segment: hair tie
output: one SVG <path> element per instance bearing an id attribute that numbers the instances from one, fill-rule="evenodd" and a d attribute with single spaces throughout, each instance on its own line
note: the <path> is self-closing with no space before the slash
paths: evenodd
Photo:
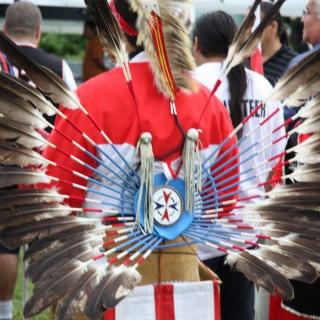
<path id="1" fill-rule="evenodd" d="M 110 10 L 111 8 L 112 13 L 117 20 L 119 24 L 121 29 L 127 34 L 131 36 L 137 37 L 138 36 L 138 32 L 131 26 L 130 26 L 120 14 L 116 8 L 115 4 L 115 0 L 111 0 L 109 4 Z"/>

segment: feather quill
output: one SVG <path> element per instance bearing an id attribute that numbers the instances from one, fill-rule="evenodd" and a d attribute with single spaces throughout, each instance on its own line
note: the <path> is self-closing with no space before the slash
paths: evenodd
<path id="1" fill-rule="evenodd" d="M 259 1 L 255 2 L 249 16 L 245 22 L 245 26 L 240 29 L 243 33 L 237 34 L 234 41 L 231 45 L 231 49 L 229 52 L 224 64 L 223 72 L 221 78 L 228 74 L 231 69 L 235 66 L 239 64 L 249 57 L 257 47 L 259 42 L 260 42 L 263 31 L 286 0 L 278 0 L 274 5 L 272 9 L 266 13 L 261 21 L 255 30 L 248 36 L 252 23 L 254 23 L 254 13 L 253 9 L 254 9 L 259 5 Z"/>
<path id="2" fill-rule="evenodd" d="M 234 58 L 241 48 L 245 42 L 249 37 L 253 30 L 252 31 L 256 18 L 255 13 L 262 0 L 255 0 L 254 4 L 252 5 L 248 14 L 238 30 L 229 48 L 228 55 L 226 59 L 226 66 L 228 66 Z"/>
<path id="3" fill-rule="evenodd" d="M 115 268 L 114 273 L 110 280 L 108 284 L 108 288 L 103 294 L 102 298 L 102 302 L 104 309 L 109 309 L 114 307 L 132 291 L 137 284 L 141 281 L 141 277 L 139 273 L 133 267 L 129 267 L 119 266 L 121 267 Z"/>
<path id="4" fill-rule="evenodd" d="M 53 244 L 57 245 L 61 245 L 67 241 L 72 237 L 76 237 L 81 234 L 83 237 L 87 236 L 91 233 L 94 233 L 96 228 L 96 224 L 87 224 L 83 224 L 77 225 L 71 228 L 66 232 L 64 230 L 49 237 L 42 239 L 37 240 L 31 243 L 28 248 L 25 252 L 24 256 L 24 260 L 31 259 L 36 255 L 39 256 L 43 256 L 43 254 L 46 254 L 47 247 L 49 247 Z"/>
<path id="5" fill-rule="evenodd" d="M 289 235 L 285 235 L 284 237 L 276 238 L 271 238 L 272 248 L 278 248 L 286 254 L 292 256 L 296 256 L 304 261 L 309 262 L 319 263 L 320 257 L 320 242 L 316 239 L 308 240 L 310 239 L 303 238 L 296 234 Z"/>
<path id="6" fill-rule="evenodd" d="M 26 318 L 30 318 L 38 314 L 63 297 L 66 293 L 68 288 L 73 287 L 77 282 L 85 271 L 86 270 L 82 267 L 82 263 L 78 261 L 71 261 L 67 264 L 66 273 L 62 277 L 53 283 L 44 290 L 34 290 L 33 295 L 30 299 L 26 304 L 24 310 L 24 315 Z"/>
<path id="7" fill-rule="evenodd" d="M 47 122 L 42 116 L 40 112 L 29 102 L 21 98 L 13 93 L 2 88 L 0 98 L 0 114 L 2 114 L 9 119 L 38 129 L 43 129 L 47 127 Z"/>
<path id="8" fill-rule="evenodd" d="M 298 154 L 304 156 L 302 155 L 307 155 L 312 154 L 315 152 L 316 152 L 320 153 L 320 138 L 319 134 L 314 134 L 313 136 L 303 142 L 298 144 L 294 147 L 287 150 L 288 154 L 289 153 L 293 151 Z"/>
<path id="9" fill-rule="evenodd" d="M 291 184 L 283 186 L 279 186 L 275 187 L 272 191 L 268 193 L 268 197 L 270 198 L 287 197 L 293 195 L 295 196 L 300 194 L 300 195 L 305 193 L 306 192 L 314 191 L 319 192 L 320 188 L 320 183 L 314 182 L 316 183 L 308 182 L 307 183 Z M 264 205 L 260 206 L 258 207 L 264 207 Z"/>
<path id="10" fill-rule="evenodd" d="M 295 132 L 296 132 L 299 134 L 307 134 L 320 133 L 319 122 L 320 124 L 320 116 L 316 117 L 307 119 L 298 126 L 295 128 Z"/>
<path id="11" fill-rule="evenodd" d="M 56 281 L 56 279 L 60 279 L 66 272 L 65 268 L 70 260 L 67 256 L 66 258 L 56 261 L 54 265 L 52 265 L 41 274 L 36 274 L 34 280 L 30 277 L 35 284 L 38 290 L 44 290 L 50 285 Z M 83 245 L 82 250 L 78 254 L 74 255 L 72 260 L 81 262 L 87 264 L 83 267 L 87 267 L 88 263 L 97 256 L 101 254 L 100 247 L 101 249 L 101 240 L 95 248 L 90 245 Z M 102 261 L 106 263 L 106 260 Z"/>
<path id="12" fill-rule="evenodd" d="M 33 185 L 41 183 L 47 184 L 51 182 L 51 178 L 47 176 L 44 172 L 38 170 L 30 169 L 23 169 L 15 167 L 4 167 L 0 166 L 0 188 L 4 188 L 20 184 L 25 185 Z M 0 202 L 1 200 L 1 194 L 0 196 Z"/>
<path id="13" fill-rule="evenodd" d="M 173 11 L 170 4 L 170 1 L 164 0 L 155 1 L 155 7 L 146 5 L 138 0 L 130 0 L 131 8 L 138 14 L 138 44 L 143 44 L 146 51 L 151 61 L 151 66 L 154 72 L 157 86 L 161 92 L 172 100 L 175 98 L 177 88 L 181 88 L 193 92 L 196 90 L 196 85 L 190 73 L 195 67 L 195 63 L 192 55 L 190 38 L 188 37 L 186 29 L 178 18 L 173 15 Z M 161 60 L 156 49 L 159 47 L 160 42 L 163 47 Z M 157 34 L 158 43 L 155 42 L 154 34 Z"/>
<path id="14" fill-rule="evenodd" d="M 304 118 L 308 118 L 319 117 L 320 115 L 319 107 L 320 103 L 320 94 L 309 101 L 302 107 L 301 108 L 298 113 L 299 117 Z M 312 97 L 311 95 L 307 97 L 309 98 Z"/>
<path id="15" fill-rule="evenodd" d="M 51 102 L 46 99 L 38 90 L 19 78 L 15 78 L 4 73 L 0 71 L 0 87 L 4 88 L 9 91 L 25 100 L 30 102 L 41 112 L 50 116 L 54 116 L 56 111 Z"/>
<path id="16" fill-rule="evenodd" d="M 289 256 L 282 251 L 280 247 L 272 247 L 267 249 L 263 248 L 256 251 L 255 252 L 261 260 L 265 261 L 276 269 L 287 278 L 302 281 L 307 283 L 311 283 L 315 282 L 318 276 L 316 269 L 309 264 L 301 260 L 296 257 Z"/>
<path id="17" fill-rule="evenodd" d="M 271 241 L 279 245 L 280 249 L 285 251 L 289 254 L 293 256 L 303 257 L 305 261 L 312 263 L 319 263 L 320 257 L 320 244 L 319 240 L 315 239 L 310 240 L 310 239 L 303 238 L 296 234 L 291 234 L 280 238 L 275 238 Z"/>
<path id="18" fill-rule="evenodd" d="M 80 221 L 75 217 L 64 217 L 62 218 L 57 218 L 41 221 L 37 223 L 29 223 L 22 225 L 18 227 L 11 227 L 4 230 L 0 235 L 0 241 L 8 247 L 11 248 L 15 248 L 29 243 L 37 238 L 44 238 L 58 232 L 60 232 L 63 230 L 67 230 L 73 226 L 86 222 Z"/>
<path id="19" fill-rule="evenodd" d="M 65 198 L 59 194 L 55 190 L 43 189 L 39 190 L 35 189 L 29 190 L 14 190 L 6 191 L 0 191 L 0 209 L 9 208 L 13 206 L 21 206 L 33 204 L 48 203 L 61 203 Z"/>
<path id="20" fill-rule="evenodd" d="M 63 320 L 71 318 L 74 309 L 78 309 L 80 306 L 81 310 L 87 302 L 87 300 L 91 293 L 98 284 L 101 277 L 99 274 L 100 268 L 89 267 L 88 271 L 82 275 L 82 277 L 78 280 L 76 285 L 72 288 L 70 288 L 65 296 L 58 306 L 56 313 L 56 320 Z"/>
<path id="21" fill-rule="evenodd" d="M 21 146 L 17 144 L 4 141 L 0 141 L 0 164 L 9 166 L 12 165 L 23 167 L 33 166 L 38 167 L 46 167 L 48 162 L 38 153 L 30 149 Z"/>
<path id="22" fill-rule="evenodd" d="M 314 96 L 319 92 L 320 82 L 320 72 L 316 73 L 314 73 L 314 75 L 309 78 L 307 78 L 307 82 L 302 84 L 298 87 L 296 91 L 292 92 L 290 96 L 283 102 L 284 105 L 289 106 L 297 107 L 302 105 L 306 103 L 309 99 L 309 98 Z"/>
<path id="23" fill-rule="evenodd" d="M 260 217 L 267 219 L 271 218 L 272 219 L 279 219 L 279 221 L 290 221 L 294 222 L 301 221 L 301 222 L 306 221 L 316 221 L 318 218 L 318 212 L 316 209 L 308 208 L 293 207 L 285 204 L 283 205 L 275 203 L 265 207 L 259 207 L 256 211 Z M 286 200 L 290 201 L 289 199 Z"/>
<path id="24" fill-rule="evenodd" d="M 122 68 L 127 81 L 131 79 L 130 70 L 128 64 L 128 56 L 123 38 L 124 36 L 117 21 L 113 15 L 107 1 L 103 1 L 85 0 L 86 7 L 89 13 L 94 20 L 96 24 L 99 31 L 98 35 L 101 41 L 105 48 L 111 51 L 115 57 L 117 62 Z"/>
<path id="25" fill-rule="evenodd" d="M 33 204 L 20 207 L 13 207 L 9 209 L 0 210 L 0 229 L 4 229 L 10 227 L 18 227 L 21 225 L 29 223 L 36 223 L 40 221 L 60 217 L 65 217 L 71 214 L 70 208 L 59 204 Z"/>
<path id="26" fill-rule="evenodd" d="M 32 281 L 36 282 L 39 278 L 44 272 L 44 271 L 55 265 L 55 261 L 69 260 L 73 259 L 84 252 L 89 250 L 93 251 L 93 249 L 100 245 L 102 246 L 103 241 L 102 240 L 103 234 L 100 230 L 100 236 L 93 237 L 93 235 L 89 236 L 85 236 L 80 235 L 76 237 L 71 237 L 70 241 L 64 242 L 61 246 L 55 247 L 51 250 L 48 250 L 46 254 L 40 257 L 41 258 L 31 262 L 26 272 L 26 275 L 31 277 Z"/>
<path id="27" fill-rule="evenodd" d="M 122 266 L 120 267 L 111 268 L 106 270 L 100 281 L 100 283 L 91 293 L 85 307 L 84 312 L 85 316 L 90 320 L 94 320 L 100 318 L 105 309 L 114 307 L 118 303 L 126 296 L 128 295 L 140 280 L 140 275 L 135 269 Z"/>
<path id="28" fill-rule="evenodd" d="M 45 144 L 45 142 L 41 135 L 35 131 L 25 124 L 21 124 L 12 120 L 5 118 L 0 118 L 0 140 L 7 140 L 22 145 L 26 148 L 32 149 L 35 148 L 42 148 Z"/>
<path id="29" fill-rule="evenodd" d="M 289 175 L 291 179 L 293 179 L 300 182 L 319 182 L 320 180 L 320 165 L 319 163 L 317 164 L 313 164 L 301 165 L 296 168 L 293 173 Z"/>
<path id="30" fill-rule="evenodd" d="M 238 271 L 242 272 L 249 280 L 255 282 L 257 285 L 262 287 L 266 290 L 271 293 L 275 293 L 275 289 L 280 294 L 283 299 L 289 300 L 293 299 L 294 295 L 293 287 L 287 279 L 278 271 L 261 260 L 252 253 L 250 254 L 247 252 L 243 252 L 227 256 L 227 263 L 234 267 Z"/>
<path id="31" fill-rule="evenodd" d="M 306 57 L 300 62 L 289 70 L 284 75 L 277 83 L 272 94 L 269 99 L 272 101 L 277 101 L 284 100 L 289 97 L 291 93 L 295 92 L 300 86 L 307 84 L 317 73 L 319 77 L 320 61 L 320 51 L 317 50 Z"/>
<path id="32" fill-rule="evenodd" d="M 298 153 L 294 158 L 294 160 L 290 160 L 291 162 L 293 161 L 297 161 L 301 163 L 308 164 L 313 164 L 320 163 L 320 155 L 318 151 L 307 154 Z"/>

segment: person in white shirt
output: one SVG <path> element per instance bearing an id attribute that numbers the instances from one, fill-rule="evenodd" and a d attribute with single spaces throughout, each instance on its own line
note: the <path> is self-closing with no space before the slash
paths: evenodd
<path id="1" fill-rule="evenodd" d="M 268 173 L 268 169 L 272 169 L 276 164 L 276 161 L 270 162 L 265 161 L 283 152 L 285 145 L 285 139 L 261 151 L 261 149 L 285 134 L 284 128 L 273 135 L 268 135 L 274 129 L 282 125 L 284 121 L 281 109 L 263 125 L 259 126 L 261 122 L 274 112 L 278 108 L 278 104 L 266 103 L 245 125 L 242 131 L 238 133 L 240 160 L 240 199 L 246 198 L 258 194 L 262 194 L 266 191 L 264 187 L 258 187 L 258 185 L 268 181 L 272 174 L 272 170 Z M 236 25 L 231 16 L 222 11 L 218 11 L 203 15 L 197 20 L 194 31 L 194 54 L 198 67 L 195 72 L 195 77 L 211 91 L 220 75 L 224 60 L 227 56 L 228 50 L 236 31 Z M 199 246 L 199 255 L 206 265 L 218 274 L 223 283 L 221 289 L 222 320 L 254 320 L 254 285 L 241 274 L 232 270 L 224 264 L 224 257 L 217 251 L 212 251 Z M 223 79 L 222 83 L 216 94 L 229 110 L 234 127 L 253 111 L 255 107 L 265 100 L 272 91 L 272 85 L 261 75 L 245 68 L 242 63 L 231 70 L 227 79 Z M 259 128 L 252 134 L 245 136 L 255 128 Z M 249 203 L 255 201 L 250 199 Z"/>

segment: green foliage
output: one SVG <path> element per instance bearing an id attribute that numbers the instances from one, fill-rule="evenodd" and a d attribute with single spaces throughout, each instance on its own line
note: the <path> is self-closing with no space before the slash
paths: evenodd
<path id="1" fill-rule="evenodd" d="M 49 52 L 68 60 L 76 60 L 80 61 L 83 57 L 86 40 L 82 35 L 67 34 L 49 33 L 43 33 L 41 38 L 40 47 Z"/>
<path id="2" fill-rule="evenodd" d="M 14 311 L 13 320 L 20 320 L 24 319 L 23 316 L 23 307 L 22 303 L 23 289 L 23 262 L 21 258 L 20 257 L 19 268 L 19 272 L 15 290 L 14 299 Z M 31 318 L 34 320 L 48 320 L 50 319 L 49 315 L 49 311 L 43 313 L 38 316 Z"/>

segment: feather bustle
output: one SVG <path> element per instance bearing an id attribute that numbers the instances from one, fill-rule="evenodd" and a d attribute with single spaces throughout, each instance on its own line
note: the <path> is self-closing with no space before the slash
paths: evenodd
<path id="1" fill-rule="evenodd" d="M 228 257 L 227 262 L 237 270 L 245 274 L 248 279 L 254 282 L 259 286 L 263 287 L 269 292 L 274 293 L 276 289 L 280 295 L 285 299 L 291 300 L 294 296 L 293 288 L 289 281 L 278 271 L 272 267 L 268 265 L 257 257 L 247 252 L 242 252 L 233 257 Z"/>

